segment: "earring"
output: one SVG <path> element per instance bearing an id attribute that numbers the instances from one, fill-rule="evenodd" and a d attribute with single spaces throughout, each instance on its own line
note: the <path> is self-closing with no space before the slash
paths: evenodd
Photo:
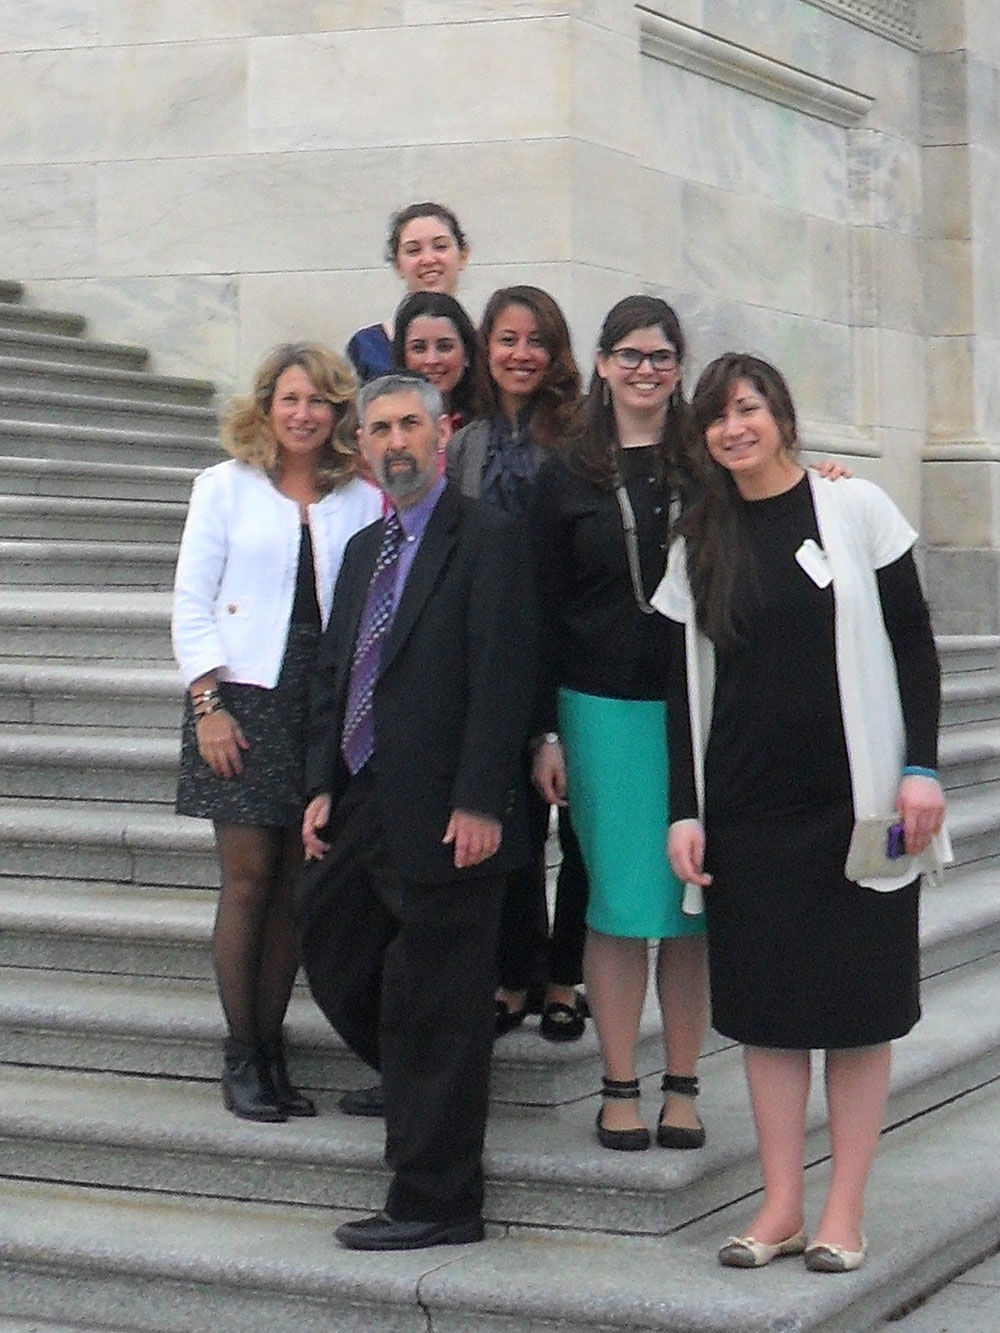
<path id="1" fill-rule="evenodd" d="M 602 402 L 605 407 L 610 406 L 611 398 L 609 385 L 607 379 L 602 379 Z"/>

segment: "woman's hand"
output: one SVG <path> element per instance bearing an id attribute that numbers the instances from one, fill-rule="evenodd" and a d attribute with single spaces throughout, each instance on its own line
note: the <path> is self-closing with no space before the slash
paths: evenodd
<path id="1" fill-rule="evenodd" d="M 902 777 L 898 790 L 896 806 L 902 817 L 905 833 L 905 850 L 911 857 L 924 851 L 943 825 L 945 810 L 945 797 L 939 782 L 932 778 L 916 775 Z"/>
<path id="2" fill-rule="evenodd" d="M 564 807 L 568 804 L 566 797 L 567 784 L 565 756 L 561 740 L 543 740 L 535 752 L 532 765 L 532 780 L 537 791 L 548 804 Z"/>
<path id="3" fill-rule="evenodd" d="M 667 852 L 672 869 L 679 880 L 704 888 L 711 884 L 712 876 L 703 871 L 705 843 L 705 835 L 700 821 L 692 818 L 673 822 L 668 831 Z"/>
<path id="4" fill-rule="evenodd" d="M 195 728 L 199 754 L 217 777 L 227 779 L 240 774 L 243 768 L 241 752 L 250 748 L 235 720 L 223 707 L 215 710 L 196 719 Z"/>
<path id="5" fill-rule="evenodd" d="M 851 478 L 853 474 L 851 470 L 831 459 L 824 459 L 812 465 L 812 469 L 825 479 L 833 481 L 843 478 Z"/>

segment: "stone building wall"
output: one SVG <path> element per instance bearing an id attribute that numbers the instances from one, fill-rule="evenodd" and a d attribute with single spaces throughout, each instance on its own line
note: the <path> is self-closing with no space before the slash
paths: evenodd
<path id="1" fill-rule="evenodd" d="M 387 214 L 412 198 L 440 198 L 457 209 L 473 243 L 461 294 L 474 316 L 495 285 L 522 279 L 548 287 L 567 308 L 581 362 L 588 362 L 600 316 L 617 297 L 644 286 L 675 303 L 691 336 L 689 379 L 715 353 L 735 344 L 768 354 L 790 374 L 810 446 L 849 457 L 852 468 L 887 485 L 931 542 L 926 569 L 943 628 L 998 629 L 996 550 L 1000 543 L 998 297 L 1000 42 L 990 0 L 422 0 L 173 0 L 0 0 L 0 82 L 10 114 L 0 126 L 0 229 L 5 275 L 26 281 L 32 300 L 83 309 L 99 334 L 149 343 L 162 370 L 212 376 L 226 390 L 243 383 L 264 350 L 283 337 L 312 336 L 340 347 L 355 326 L 389 314 L 401 292 L 381 253 Z"/>

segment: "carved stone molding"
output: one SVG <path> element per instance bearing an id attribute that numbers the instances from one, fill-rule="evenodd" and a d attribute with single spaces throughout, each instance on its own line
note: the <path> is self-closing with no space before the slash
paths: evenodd
<path id="1" fill-rule="evenodd" d="M 873 98 L 774 59 L 733 42 L 664 16 L 642 6 L 638 6 L 640 22 L 640 49 L 643 54 L 843 127 L 856 125 L 865 115 L 873 103 Z"/>
<path id="2" fill-rule="evenodd" d="M 855 24 L 880 34 L 912 50 L 919 50 L 921 45 L 917 16 L 917 0 L 805 0 L 810 4 L 839 16 Z"/>

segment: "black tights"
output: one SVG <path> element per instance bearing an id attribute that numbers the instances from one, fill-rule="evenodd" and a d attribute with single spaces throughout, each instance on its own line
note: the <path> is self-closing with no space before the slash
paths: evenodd
<path id="1" fill-rule="evenodd" d="M 303 854 L 299 827 L 277 828 L 215 823 L 215 833 L 221 866 L 221 885 L 213 936 L 213 956 L 220 1001 L 231 1037 L 250 1044 L 278 1038 L 295 980 L 299 960 L 294 909 L 294 885 Z"/>

